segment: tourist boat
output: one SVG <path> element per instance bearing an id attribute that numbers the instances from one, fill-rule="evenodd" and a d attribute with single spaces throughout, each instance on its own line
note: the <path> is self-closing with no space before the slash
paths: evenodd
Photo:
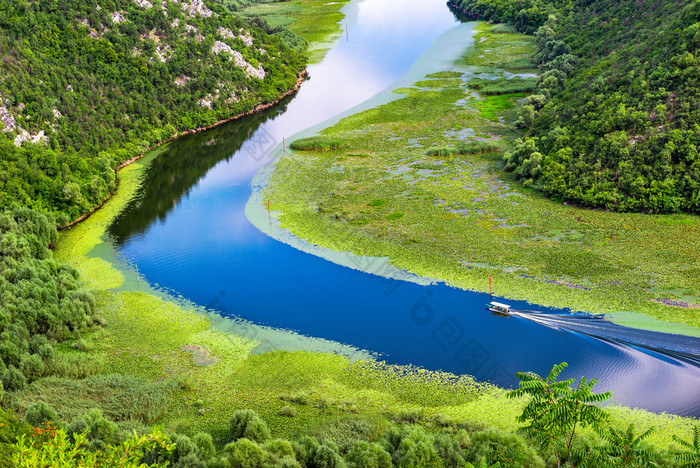
<path id="1" fill-rule="evenodd" d="M 495 313 L 503 315 L 510 315 L 510 310 L 511 306 L 506 304 L 505 304 L 492 301 L 487 305 L 487 309 L 492 312 Z"/>

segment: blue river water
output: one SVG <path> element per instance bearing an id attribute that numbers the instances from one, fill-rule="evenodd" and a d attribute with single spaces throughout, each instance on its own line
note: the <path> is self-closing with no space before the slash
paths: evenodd
<path id="1" fill-rule="evenodd" d="M 399 80 L 431 46 L 463 53 L 472 43 L 473 23 L 460 23 L 440 0 L 406 0 L 400 9 L 390 0 L 366 0 L 346 6 L 345 33 L 322 62 L 309 68 L 310 79 L 297 94 L 265 112 L 175 142 L 148 167 L 142 191 L 110 227 L 110 239 L 121 257 L 133 264 L 150 284 L 160 286 L 228 316 L 338 342 L 370 351 L 389 363 L 416 365 L 428 369 L 465 374 L 506 387 L 517 386 L 516 371 L 548 372 L 554 363 L 569 362 L 565 377 L 598 377 L 598 391 L 614 390 L 613 401 L 658 412 L 700 416 L 700 370 L 696 363 L 648 348 L 576 332 L 576 326 L 556 327 L 523 316 L 507 317 L 493 316 L 483 309 L 489 295 L 464 291 L 441 284 L 427 286 L 385 278 L 337 265 L 272 239 L 253 226 L 244 215 L 254 174 L 269 162 L 268 155 L 282 140 L 358 106 Z M 451 67 L 450 57 L 441 56 L 430 73 Z M 537 306 L 516 301 L 507 301 L 517 309 L 533 309 Z M 543 310 L 554 317 L 567 311 Z"/>

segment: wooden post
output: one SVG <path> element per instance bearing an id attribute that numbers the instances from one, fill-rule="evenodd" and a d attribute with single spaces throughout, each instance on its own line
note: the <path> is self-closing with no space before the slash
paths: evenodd
<path id="1" fill-rule="evenodd" d="M 489 278 L 490 296 L 490 302 L 493 302 L 492 295 L 492 279 L 491 274 L 489 274 Z"/>

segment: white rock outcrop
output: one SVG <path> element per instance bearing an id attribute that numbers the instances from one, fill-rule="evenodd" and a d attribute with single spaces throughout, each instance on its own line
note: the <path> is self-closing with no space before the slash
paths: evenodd
<path id="1" fill-rule="evenodd" d="M 8 132 L 14 130 L 16 124 L 14 116 L 10 113 L 6 106 L 2 105 L 4 106 L 0 106 L 0 120 L 4 127 L 2 132 Z"/>
<path id="2" fill-rule="evenodd" d="M 120 12 L 112 12 L 111 15 L 111 19 L 113 23 L 117 24 L 126 21 L 126 19 L 124 15 Z"/>
<path id="3" fill-rule="evenodd" d="M 49 138 L 45 135 L 43 130 L 39 131 L 36 135 L 32 135 L 25 130 L 20 128 L 19 133 L 14 140 L 14 144 L 19 147 L 24 141 L 29 141 L 33 143 L 47 143 Z"/>
<path id="4" fill-rule="evenodd" d="M 243 68 L 248 76 L 260 79 L 265 79 L 266 73 L 260 64 L 257 68 L 254 67 L 244 59 L 241 53 L 232 49 L 229 45 L 220 41 L 215 41 L 212 50 L 215 54 L 226 53 L 230 55 L 228 60 L 233 60 L 236 66 Z"/>
<path id="5" fill-rule="evenodd" d="M 153 7 L 153 5 L 150 1 L 146 0 L 133 0 L 138 6 L 142 8 L 149 9 Z"/>

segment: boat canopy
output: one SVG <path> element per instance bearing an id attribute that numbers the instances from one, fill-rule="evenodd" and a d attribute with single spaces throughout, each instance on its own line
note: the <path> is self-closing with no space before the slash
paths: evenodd
<path id="1" fill-rule="evenodd" d="M 493 301 L 489 304 L 493 307 L 498 309 L 505 310 L 505 311 L 509 310 L 511 306 L 509 305 L 496 302 L 493 302 Z"/>

